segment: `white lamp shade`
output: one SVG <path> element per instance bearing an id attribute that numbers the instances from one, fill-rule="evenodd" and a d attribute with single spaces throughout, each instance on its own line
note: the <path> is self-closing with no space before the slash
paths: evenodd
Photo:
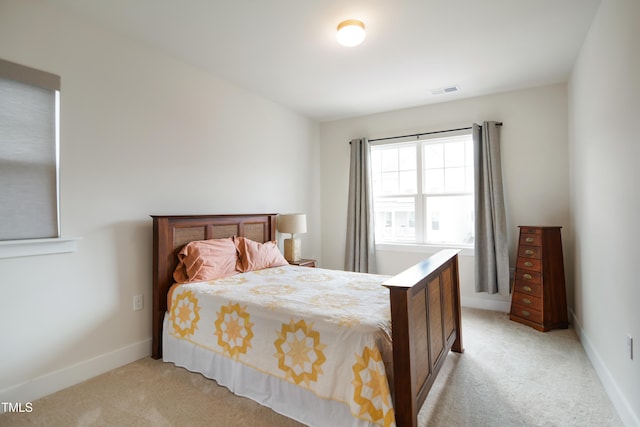
<path id="1" fill-rule="evenodd" d="M 293 234 L 306 233 L 307 229 L 306 220 L 306 214 L 283 214 L 278 216 L 277 223 L 277 227 L 279 232 L 284 233 L 289 233 Z"/>
<path id="2" fill-rule="evenodd" d="M 366 35 L 364 25 L 360 20 L 350 19 L 340 23 L 337 28 L 336 40 L 342 45 L 348 47 L 352 47 L 360 44 L 364 40 Z"/>

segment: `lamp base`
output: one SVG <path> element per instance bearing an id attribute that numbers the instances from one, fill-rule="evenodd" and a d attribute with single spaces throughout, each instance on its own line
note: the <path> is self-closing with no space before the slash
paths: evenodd
<path id="1" fill-rule="evenodd" d="M 291 262 L 295 262 L 300 261 L 301 257 L 301 243 L 299 239 L 284 239 L 284 256 L 287 261 Z"/>

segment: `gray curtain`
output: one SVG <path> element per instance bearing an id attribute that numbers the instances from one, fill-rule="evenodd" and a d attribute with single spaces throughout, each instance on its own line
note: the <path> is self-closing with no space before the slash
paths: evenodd
<path id="1" fill-rule="evenodd" d="M 501 166 L 500 143 L 500 124 L 489 121 L 481 125 L 473 124 L 475 191 L 475 292 L 499 293 L 503 295 L 508 295 L 510 290 L 509 281 L 509 266 L 507 232 Z"/>
<path id="2" fill-rule="evenodd" d="M 369 144 L 367 138 L 353 139 L 350 143 L 351 148 L 350 163 L 347 228 L 345 259 L 345 270 L 349 271 L 375 273 L 375 249 L 373 215 L 373 207 L 369 153 Z"/>

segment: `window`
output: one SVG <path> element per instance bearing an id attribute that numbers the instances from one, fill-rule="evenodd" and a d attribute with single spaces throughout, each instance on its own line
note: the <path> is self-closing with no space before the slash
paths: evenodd
<path id="1" fill-rule="evenodd" d="M 52 238 L 59 238 L 58 197 L 58 121 L 60 80 L 58 76 L 6 61 L 0 59 L 0 219 L 0 241 Z"/>
<path id="2" fill-rule="evenodd" d="M 371 148 L 371 163 L 376 241 L 382 243 L 408 243 L 442 245 L 471 246 L 474 242 L 474 197 L 473 144 L 471 132 L 414 141 L 373 144 Z"/>

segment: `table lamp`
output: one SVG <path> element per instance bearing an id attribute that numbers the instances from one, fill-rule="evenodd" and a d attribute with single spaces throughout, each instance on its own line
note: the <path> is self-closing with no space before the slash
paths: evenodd
<path id="1" fill-rule="evenodd" d="M 306 233 L 307 229 L 306 224 L 306 214 L 280 214 L 277 219 L 277 227 L 279 232 L 284 233 L 290 233 L 292 238 L 284 240 L 284 256 L 287 261 L 292 262 L 299 262 L 301 258 L 301 245 L 300 240 L 294 238 L 294 234 L 298 233 Z"/>

